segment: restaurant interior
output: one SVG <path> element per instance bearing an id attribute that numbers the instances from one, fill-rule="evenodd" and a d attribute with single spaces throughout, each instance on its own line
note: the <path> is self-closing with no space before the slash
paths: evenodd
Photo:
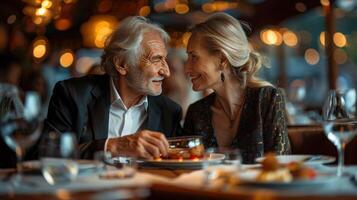
<path id="1" fill-rule="evenodd" d="M 357 0 L 0 0 L 0 115 L 0 199 L 191 199 L 357 199 L 357 122 L 357 84 Z M 189 160 L 181 159 L 173 160 L 147 161 L 136 158 L 124 163 L 113 158 L 108 158 L 106 152 L 97 152 L 92 160 L 76 159 L 72 169 L 67 163 L 70 172 L 58 170 L 57 177 L 53 177 L 45 166 L 53 160 L 34 160 L 28 153 L 39 144 L 39 140 L 24 137 L 22 143 L 14 144 L 5 134 L 7 125 L 2 104 L 6 93 L 15 93 L 20 96 L 26 115 L 36 115 L 37 120 L 42 121 L 46 119 L 51 96 L 56 83 L 70 78 L 105 73 L 101 65 L 101 57 L 108 37 L 127 16 L 143 16 L 162 27 L 170 36 L 167 61 L 172 75 L 163 81 L 162 93 L 178 103 L 183 109 L 182 126 L 189 105 L 210 94 L 212 90 L 194 91 L 190 80 L 185 73 L 184 67 L 188 57 L 186 51 L 193 26 L 204 21 L 208 15 L 222 11 L 240 21 L 251 46 L 264 56 L 265 64 L 258 76 L 270 82 L 284 95 L 287 120 L 287 130 L 292 154 L 281 156 L 267 154 L 253 164 L 247 165 L 227 159 L 235 157 L 237 152 L 213 153 L 217 158 L 206 158 L 206 148 L 201 157 Z M 326 109 L 342 109 L 346 111 L 349 125 L 347 131 L 339 127 L 340 141 L 331 136 L 331 123 L 338 118 L 326 119 Z M 259 182 L 259 178 L 265 170 L 272 166 L 269 159 L 276 163 L 281 171 L 289 169 L 293 177 L 290 181 L 275 181 Z M 176 143 L 186 145 L 192 142 L 202 144 L 201 138 L 193 137 Z M 296 179 L 293 171 L 298 168 L 302 172 L 309 180 Z M 71 136 L 65 146 L 71 146 Z M 30 134 L 35 135 L 38 127 Z M 22 145 L 23 151 L 15 145 Z M 336 175 L 341 166 L 342 172 Z"/>

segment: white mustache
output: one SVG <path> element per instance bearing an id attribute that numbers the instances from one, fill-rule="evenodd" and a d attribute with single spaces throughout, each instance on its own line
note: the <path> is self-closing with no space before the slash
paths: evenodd
<path id="1" fill-rule="evenodd" d="M 158 78 L 153 78 L 152 81 L 160 81 L 164 80 L 164 77 L 156 77 Z"/>

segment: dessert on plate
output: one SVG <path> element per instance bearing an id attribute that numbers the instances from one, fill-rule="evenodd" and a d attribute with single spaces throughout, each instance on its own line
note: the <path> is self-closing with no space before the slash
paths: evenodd
<path id="1" fill-rule="evenodd" d="M 168 154 L 166 157 L 162 157 L 155 159 L 158 160 L 166 159 L 173 160 L 198 160 L 203 158 L 204 157 L 205 149 L 202 141 L 202 137 L 198 136 L 187 136 L 183 137 L 179 137 L 173 138 L 168 139 L 169 145 L 169 149 Z"/>
<path id="2" fill-rule="evenodd" d="M 303 163 L 299 162 L 291 162 L 285 165 L 280 164 L 276 158 L 275 154 L 270 153 L 265 156 L 265 158 L 262 163 L 262 171 L 257 175 L 256 180 L 260 182 L 283 182 L 287 183 L 296 180 L 313 180 L 316 176 L 317 174 L 315 170 L 311 168 L 304 165 Z"/>

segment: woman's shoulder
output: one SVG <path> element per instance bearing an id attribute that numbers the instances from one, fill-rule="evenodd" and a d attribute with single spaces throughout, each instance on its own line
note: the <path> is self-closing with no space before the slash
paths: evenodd
<path id="1" fill-rule="evenodd" d="M 207 107 L 210 107 L 213 103 L 216 95 L 215 93 L 211 93 L 211 94 L 203 98 L 202 98 L 191 104 L 190 103 L 189 110 L 193 111 L 191 110 L 198 110 L 207 109 Z"/>
<path id="2" fill-rule="evenodd" d="M 261 87 L 248 88 L 247 90 L 249 96 L 256 98 L 257 97 L 264 97 L 276 95 L 280 95 L 281 93 L 280 89 L 276 87 L 272 86 L 263 86 Z"/>

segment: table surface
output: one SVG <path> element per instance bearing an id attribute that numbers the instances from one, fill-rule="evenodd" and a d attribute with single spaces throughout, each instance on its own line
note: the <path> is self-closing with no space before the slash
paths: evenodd
<path id="1" fill-rule="evenodd" d="M 25 186 L 16 189 L 5 180 L 8 174 L 15 171 L 12 169 L 0 169 L 0 199 L 89 199 L 99 199 L 106 195 L 104 198 L 110 199 L 109 195 L 118 195 L 129 192 L 140 193 L 133 199 L 183 199 L 187 198 L 208 199 L 229 199 L 233 197 L 243 199 L 335 199 L 357 199 L 357 186 L 352 183 L 348 177 L 337 179 L 334 183 L 316 187 L 288 188 L 262 188 L 242 186 L 229 188 L 210 188 L 202 183 L 203 170 L 176 170 L 147 168 L 143 168 L 138 170 L 135 177 L 128 179 L 102 180 L 95 176 L 85 173 L 79 176 L 75 182 L 64 185 L 54 187 L 48 185 L 40 174 L 34 174 L 25 176 L 36 184 Z M 320 171 L 332 173 L 336 171 L 336 167 L 326 166 L 322 166 L 315 167 Z M 357 166 L 346 166 L 345 171 L 351 174 L 357 175 Z M 145 195 L 139 196 L 148 189 L 150 195 Z"/>

